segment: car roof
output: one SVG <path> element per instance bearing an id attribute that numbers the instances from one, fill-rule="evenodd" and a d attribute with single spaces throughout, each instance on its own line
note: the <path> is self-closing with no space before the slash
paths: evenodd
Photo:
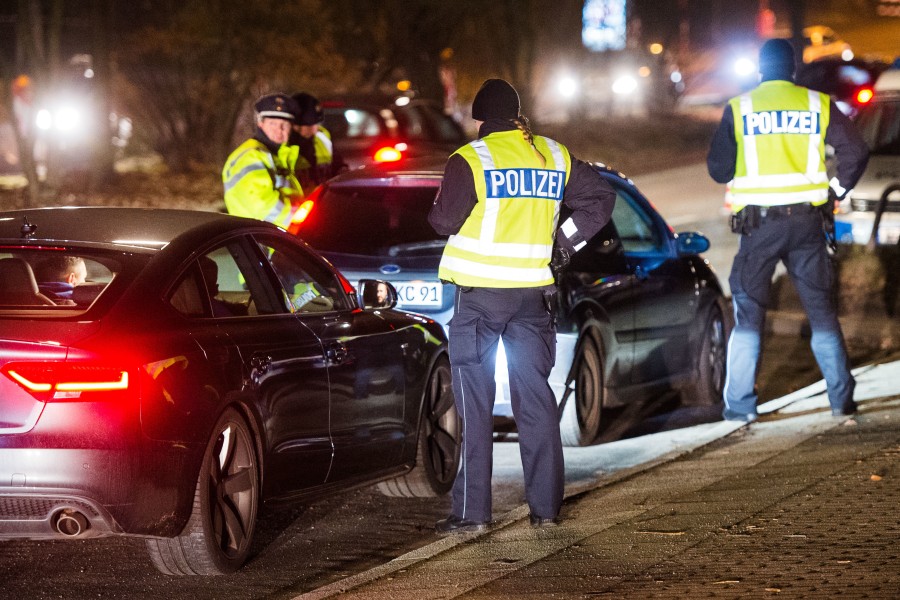
<path id="1" fill-rule="evenodd" d="M 328 182 L 328 185 L 348 186 L 363 182 L 369 185 L 377 185 L 376 181 L 381 181 L 383 185 L 390 185 L 392 180 L 400 178 L 419 179 L 442 179 L 447 158 L 435 155 L 410 159 L 399 163 L 376 164 L 344 172 Z M 601 162 L 589 162 L 601 174 L 607 174 L 631 182 L 630 178 L 613 167 Z"/>
<path id="2" fill-rule="evenodd" d="M 250 224 L 264 224 L 258 221 L 236 217 L 216 212 L 146 208 L 106 207 L 49 207 L 0 212 L 0 241 L 28 241 L 79 242 L 112 247 L 126 247 L 138 249 L 158 250 L 180 235 L 196 228 L 216 223 L 222 231 Z M 26 234 L 26 224 L 36 227 L 31 235 Z"/>

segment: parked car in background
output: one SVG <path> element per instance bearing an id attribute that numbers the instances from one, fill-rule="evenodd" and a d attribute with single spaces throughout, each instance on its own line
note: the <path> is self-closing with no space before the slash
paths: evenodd
<path id="1" fill-rule="evenodd" d="M 394 98 L 376 96 L 348 97 L 330 98 L 323 101 L 324 125 L 331 134 L 334 146 L 351 169 L 375 163 L 404 161 L 410 158 L 433 155 L 446 157 L 469 140 L 461 125 L 450 116 L 445 114 L 437 103 L 401 96 Z"/>
<path id="2" fill-rule="evenodd" d="M 804 41 L 803 56 L 803 62 L 810 62 L 828 57 L 836 57 L 846 60 L 852 59 L 854 54 L 849 43 L 845 41 L 829 27 L 821 25 L 812 25 L 804 28 L 802 32 Z"/>
<path id="3" fill-rule="evenodd" d="M 855 120 L 858 129 L 869 146 L 870 156 L 865 172 L 848 198 L 841 202 L 836 220 L 839 234 L 844 231 L 842 241 L 865 245 L 873 238 L 872 233 L 879 207 L 883 200 L 883 212 L 879 219 L 879 226 L 874 241 L 879 244 L 898 244 L 900 239 L 900 69 L 893 68 L 883 72 L 875 83 L 873 99 L 860 110 Z"/>
<path id="4" fill-rule="evenodd" d="M 854 117 L 861 107 L 871 101 L 874 94 L 874 85 L 880 74 L 889 67 L 885 62 L 857 59 L 845 60 L 831 57 L 799 65 L 796 74 L 796 84 L 829 94 L 843 113 Z"/>
<path id="5" fill-rule="evenodd" d="M 587 247 L 576 255 L 560 280 L 556 363 L 549 381 L 559 401 L 569 393 L 561 415 L 562 437 L 567 445 L 589 445 L 599 436 L 603 410 L 659 395 L 665 391 L 680 387 L 687 403 L 710 404 L 720 402 L 724 376 L 728 312 L 722 290 L 707 261 L 698 254 L 708 248 L 709 241 L 697 232 L 676 235 L 627 177 L 599 163 L 594 167 L 618 192 L 612 222 L 589 241 Z M 397 289 L 398 307 L 424 314 L 446 325 L 453 312 L 454 286 L 438 279 L 438 264 L 447 239 L 434 233 L 426 219 L 442 180 L 444 161 L 426 161 L 395 167 L 387 165 L 343 173 L 316 190 L 308 217 L 293 230 L 349 276 L 363 278 L 384 277 Z M 504 352 L 498 353 L 495 416 L 498 421 L 512 417 Z"/>
<path id="6" fill-rule="evenodd" d="M 107 208 L 59 208 L 0 212 L 0 503 L 0 538 L 71 539 L 124 535 L 143 537 L 152 562 L 162 573 L 213 575 L 237 570 L 249 556 L 260 504 L 282 505 L 369 483 L 392 496 L 430 496 L 449 492 L 459 464 L 460 430 L 452 395 L 444 329 L 431 319 L 394 310 L 396 291 L 383 281 L 361 281 L 358 295 L 347 279 L 301 241 L 268 223 L 211 212 Z M 46 266 L 66 255 L 83 259 L 87 278 L 63 298 L 41 280 L 54 271 Z M 387 295 L 376 305 L 379 283 Z"/>

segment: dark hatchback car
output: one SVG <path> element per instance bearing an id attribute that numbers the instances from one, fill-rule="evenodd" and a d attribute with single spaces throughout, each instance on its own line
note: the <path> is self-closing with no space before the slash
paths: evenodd
<path id="1" fill-rule="evenodd" d="M 0 538 L 76 539 L 112 535 L 143 536 L 153 564 L 167 574 L 220 574 L 238 569 L 248 557 L 260 503 L 278 506 L 372 482 L 388 495 L 427 496 L 448 492 L 459 463 L 459 436 L 443 328 L 431 319 L 394 310 L 395 290 L 376 281 L 360 282 L 360 296 L 342 274 L 296 238 L 268 223 L 209 212 L 100 208 L 24 210 L 0 214 Z M 69 287 L 51 279 L 63 257 L 83 259 L 87 281 Z M 378 288 L 386 288 L 388 297 L 375 301 Z"/>
<path id="2" fill-rule="evenodd" d="M 324 125 L 330 133 L 336 150 L 351 169 L 372 164 L 391 162 L 403 162 L 411 158 L 436 155 L 445 158 L 469 140 L 460 124 L 442 111 L 441 107 L 433 102 L 401 96 L 395 98 L 375 96 L 351 97 L 329 99 L 323 102 Z"/>
<path id="3" fill-rule="evenodd" d="M 709 241 L 697 232 L 676 235 L 627 177 L 598 163 L 595 168 L 618 192 L 612 221 L 573 259 L 559 282 L 557 361 L 549 382 L 560 400 L 573 389 L 561 412 L 561 432 L 566 445 L 588 445 L 599 436 L 602 410 L 657 395 L 678 386 L 687 403 L 710 404 L 720 402 L 724 378 L 728 309 L 719 283 L 708 262 L 698 254 L 708 248 Z M 297 233 L 351 277 L 379 277 L 388 279 L 398 291 L 398 307 L 425 314 L 446 325 L 452 316 L 454 287 L 438 280 L 438 265 L 446 240 L 435 233 L 426 220 L 441 182 L 444 161 L 428 161 L 399 168 L 375 167 L 346 173 L 325 184 L 312 198 L 314 205 Z M 496 377 L 498 383 L 494 414 L 498 421 L 511 417 L 505 355 L 500 348 Z"/>
<path id="4" fill-rule="evenodd" d="M 843 113 L 854 117 L 862 107 L 873 98 L 875 82 L 881 73 L 889 67 L 885 62 L 860 59 L 844 60 L 838 57 L 821 59 L 799 65 L 795 76 L 796 84 L 829 94 Z"/>

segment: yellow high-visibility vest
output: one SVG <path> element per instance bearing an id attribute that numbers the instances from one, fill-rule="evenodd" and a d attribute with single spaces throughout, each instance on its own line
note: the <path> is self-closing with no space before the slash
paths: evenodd
<path id="1" fill-rule="evenodd" d="M 302 188 L 294 173 L 299 150 L 296 146 L 282 145 L 274 156 L 264 144 L 254 139 L 249 139 L 232 152 L 226 162 L 222 172 L 225 205 L 230 214 L 272 222 L 286 229 L 298 207 L 303 196 Z"/>
<path id="2" fill-rule="evenodd" d="M 829 185 L 825 165 L 825 134 L 830 120 L 830 100 L 828 95 L 799 86 L 787 81 L 775 80 L 763 82 L 752 91 L 730 100 L 734 120 L 737 149 L 735 176 L 731 185 L 732 209 L 736 212 L 746 205 L 772 206 L 808 202 L 819 206 L 827 201 Z"/>
<path id="3" fill-rule="evenodd" d="M 450 236 L 439 267 L 439 277 L 462 286 L 503 288 L 536 287 L 553 284 L 554 278 L 549 266 L 563 193 L 571 171 L 571 159 L 568 151 L 563 145 L 548 138 L 535 135 L 533 148 L 524 138 L 520 130 L 493 133 L 455 151 L 471 166 L 478 202 L 457 234 Z"/>

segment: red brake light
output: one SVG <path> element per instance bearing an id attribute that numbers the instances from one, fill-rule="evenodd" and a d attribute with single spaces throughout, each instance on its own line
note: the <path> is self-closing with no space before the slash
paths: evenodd
<path id="1" fill-rule="evenodd" d="M 387 146 L 378 149 L 374 155 L 374 160 L 379 163 L 392 162 L 396 162 L 402 159 L 402 152 L 395 147 L 391 146 Z"/>
<path id="2" fill-rule="evenodd" d="M 59 399 L 78 399 L 82 392 L 94 392 L 127 390 L 129 386 L 129 375 L 127 371 L 115 367 L 78 363 L 52 362 L 16 362 L 6 364 L 2 369 L 3 374 L 29 392 L 44 400 Z"/>
<path id="3" fill-rule="evenodd" d="M 306 220 L 310 212 L 314 206 L 313 200 L 307 198 L 300 206 L 292 218 L 292 224 L 299 224 Z"/>
<path id="4" fill-rule="evenodd" d="M 858 91 L 856 95 L 856 99 L 859 104 L 864 104 L 868 103 L 872 99 L 874 95 L 874 91 L 870 88 L 863 88 Z"/>

